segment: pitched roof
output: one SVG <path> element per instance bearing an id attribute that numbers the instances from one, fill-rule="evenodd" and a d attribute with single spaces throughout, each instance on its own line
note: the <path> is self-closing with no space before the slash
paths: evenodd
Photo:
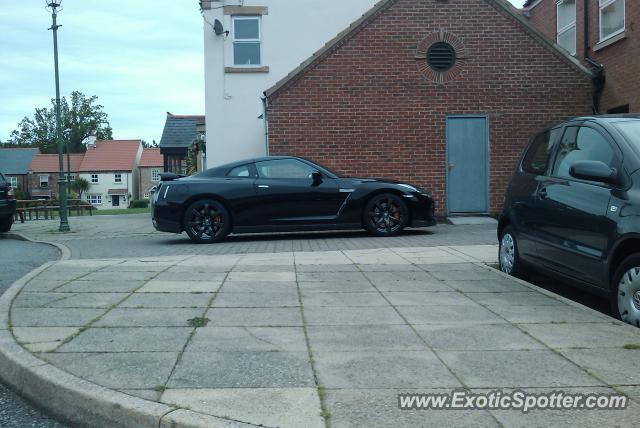
<path id="1" fill-rule="evenodd" d="M 141 167 L 164 167 L 164 160 L 159 148 L 145 148 L 142 154 L 141 159 L 139 165 Z"/>
<path id="2" fill-rule="evenodd" d="M 88 147 L 78 172 L 122 171 L 132 171 L 134 166 L 138 150 L 141 144 L 141 140 L 102 140 L 96 142 L 95 147 Z"/>
<path id="3" fill-rule="evenodd" d="M 32 160 L 30 168 L 34 173 L 45 172 L 51 173 L 59 171 L 59 159 L 57 154 L 37 154 Z M 70 155 L 71 172 L 78 172 L 85 154 L 78 154 L 74 153 Z M 67 169 L 67 158 L 65 154 L 64 159 L 64 164 L 65 172 Z"/>
<path id="4" fill-rule="evenodd" d="M 177 119 L 191 119 L 196 121 L 197 125 L 205 125 L 206 120 L 206 116 L 204 115 L 175 115 L 169 112 L 167 112 L 167 116 L 169 119 L 169 117 Z"/>
<path id="5" fill-rule="evenodd" d="M 182 118 L 168 115 L 160 143 L 160 148 L 175 148 L 173 147 L 188 148 L 194 141 L 197 134 L 197 120 L 193 118 Z"/>
<path id="6" fill-rule="evenodd" d="M 327 43 L 320 49 L 286 76 L 264 92 L 267 97 L 270 97 L 306 71 L 315 64 L 323 60 L 336 50 L 353 35 L 373 21 L 382 13 L 400 0 L 382 0 L 377 3 L 367 12 L 348 27 Z M 593 73 L 576 59 L 537 29 L 512 5 L 505 0 L 483 0 L 493 6 L 499 11 L 503 12 L 506 16 L 511 18 L 519 25 L 533 38 L 552 51 L 557 55 L 587 75 L 592 77 Z"/>
<path id="7" fill-rule="evenodd" d="M 27 174 L 32 161 L 35 155 L 39 153 L 39 149 L 35 148 L 0 148 L 0 172 L 6 175 L 20 175 Z"/>

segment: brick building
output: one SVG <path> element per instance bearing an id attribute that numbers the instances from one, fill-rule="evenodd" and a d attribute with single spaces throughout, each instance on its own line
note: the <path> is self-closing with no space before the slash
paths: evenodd
<path id="1" fill-rule="evenodd" d="M 37 154 L 33 159 L 30 166 L 29 183 L 29 190 L 32 198 L 37 199 L 58 199 L 59 189 L 58 185 L 59 169 L 59 156 L 56 154 Z M 69 155 L 70 165 L 70 173 L 72 182 L 78 174 L 84 155 L 84 154 L 73 154 Z M 67 171 L 67 157 L 65 154 L 64 160 L 65 176 Z"/>
<path id="2" fill-rule="evenodd" d="M 520 12 L 502 0 L 383 0 L 284 79 L 267 91 L 269 146 L 271 155 L 292 154 L 307 157 L 346 175 L 384 177 L 407 181 L 431 190 L 436 200 L 438 213 L 495 212 L 501 209 L 504 192 L 517 160 L 531 133 L 548 123 L 592 112 L 593 73 L 534 29 Z"/>
<path id="3" fill-rule="evenodd" d="M 160 150 L 160 148 L 144 148 L 142 154 L 137 170 L 138 176 L 138 186 L 139 184 L 138 194 L 141 199 L 149 199 L 150 193 L 150 189 L 155 186 L 160 182 L 160 175 L 163 171 L 164 165 L 164 160 Z"/>
<path id="4" fill-rule="evenodd" d="M 593 62 L 603 65 L 605 81 L 601 95 L 597 101 L 600 113 L 617 113 L 640 112 L 640 36 L 637 32 L 640 21 L 640 0 L 528 0 L 525 4 L 524 14 L 534 26 L 586 65 L 597 70 L 597 65 Z"/>

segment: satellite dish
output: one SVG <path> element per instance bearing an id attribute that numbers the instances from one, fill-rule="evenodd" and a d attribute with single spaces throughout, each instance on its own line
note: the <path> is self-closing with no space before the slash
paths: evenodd
<path id="1" fill-rule="evenodd" d="M 225 31 L 222 23 L 220 20 L 216 19 L 213 27 L 214 31 L 217 36 L 219 36 L 225 33 Z"/>

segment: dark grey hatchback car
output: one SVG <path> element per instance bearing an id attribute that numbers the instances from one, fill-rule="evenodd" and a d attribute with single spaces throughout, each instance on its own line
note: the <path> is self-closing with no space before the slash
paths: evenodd
<path id="1" fill-rule="evenodd" d="M 544 129 L 532 138 L 520 161 L 507 190 L 504 209 L 499 222 L 498 235 L 500 244 L 499 261 L 501 270 L 515 276 L 523 276 L 528 268 L 559 276 L 568 281 L 610 298 L 614 313 L 626 322 L 640 327 L 640 115 L 619 115 L 576 118 Z"/>

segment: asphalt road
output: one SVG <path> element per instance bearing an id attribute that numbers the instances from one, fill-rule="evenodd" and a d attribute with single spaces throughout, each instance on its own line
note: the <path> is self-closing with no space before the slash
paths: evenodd
<path id="1" fill-rule="evenodd" d="M 49 261 L 56 260 L 59 255 L 58 250 L 48 245 L 5 239 L 0 239 L 0 294 L 4 293 L 12 283 L 32 270 Z M 61 428 L 66 427 L 38 409 L 32 406 L 0 383 L 0 427 L 9 428 L 27 427 L 48 428 Z"/>

